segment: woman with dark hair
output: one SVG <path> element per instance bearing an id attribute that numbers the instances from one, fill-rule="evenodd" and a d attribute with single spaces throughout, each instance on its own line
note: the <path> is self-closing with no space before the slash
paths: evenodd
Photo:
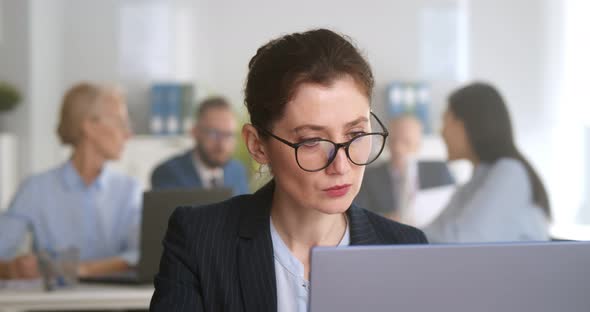
<path id="1" fill-rule="evenodd" d="M 551 216 L 548 197 L 540 178 L 529 163 L 522 155 L 514 143 L 513 132 L 507 107 L 498 91 L 490 85 L 482 83 L 473 83 L 457 90 L 451 94 L 448 100 L 448 108 L 445 113 L 442 134 L 446 144 L 449 160 L 467 159 L 473 164 L 474 172 L 470 181 L 458 189 L 443 212 L 425 229 L 428 238 L 434 242 L 482 242 L 503 241 L 548 240 L 547 226 Z"/>
<path id="2" fill-rule="evenodd" d="M 244 98 L 252 121 L 243 127 L 242 134 L 250 154 L 256 161 L 269 167 L 274 179 L 255 194 L 235 197 L 227 201 L 196 209 L 189 207 L 178 208 L 171 217 L 164 243 L 164 250 L 151 304 L 151 311 L 307 311 L 309 289 L 310 251 L 313 246 L 330 246 L 426 243 L 425 235 L 417 229 L 394 222 L 351 204 L 361 184 L 365 166 L 376 159 L 384 147 L 387 131 L 370 109 L 373 78 L 369 65 L 348 40 L 330 30 L 321 29 L 287 35 L 271 41 L 260 48 L 250 62 Z"/>

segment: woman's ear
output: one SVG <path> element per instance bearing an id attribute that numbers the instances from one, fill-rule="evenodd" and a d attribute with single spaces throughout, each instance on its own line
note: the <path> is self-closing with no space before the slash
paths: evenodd
<path id="1" fill-rule="evenodd" d="M 93 137 L 94 133 L 96 132 L 95 127 L 96 129 L 96 120 L 92 118 L 85 118 L 85 119 L 81 121 L 80 126 L 81 137 L 84 138 L 88 138 Z"/>
<path id="2" fill-rule="evenodd" d="M 248 150 L 250 154 L 259 164 L 263 165 L 269 163 L 269 158 L 262 140 L 259 136 L 256 128 L 250 124 L 245 124 L 242 129 L 242 136 Z"/>

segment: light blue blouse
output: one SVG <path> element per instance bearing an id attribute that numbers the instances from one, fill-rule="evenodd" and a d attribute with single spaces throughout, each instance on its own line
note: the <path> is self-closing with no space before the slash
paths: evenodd
<path id="1" fill-rule="evenodd" d="M 278 233 L 271 220 L 270 227 L 274 256 L 274 261 L 277 291 L 277 312 L 308 312 L 310 284 L 304 277 L 304 266 L 291 252 Z M 350 245 L 350 231 L 347 223 L 345 233 L 338 246 L 339 247 Z"/>
<path id="2" fill-rule="evenodd" d="M 475 169 L 472 179 L 457 190 L 444 210 L 424 231 L 430 242 L 438 243 L 484 242 L 548 240 L 548 221 L 542 210 L 534 203 L 532 195 L 532 187 L 525 167 L 520 161 L 509 158 L 498 159 L 494 164 L 480 164 Z"/>
<path id="3" fill-rule="evenodd" d="M 79 248 L 81 261 L 119 256 L 132 265 L 138 261 L 138 241 L 142 191 L 139 183 L 130 177 L 112 171 L 105 165 L 97 178 L 92 184 L 87 186 L 69 161 L 62 165 L 43 173 L 28 178 L 20 187 L 7 211 L 0 216 L 0 259 L 12 259 L 23 242 L 27 232 L 32 231 L 34 242 L 37 248 L 54 251 L 74 247 Z"/>

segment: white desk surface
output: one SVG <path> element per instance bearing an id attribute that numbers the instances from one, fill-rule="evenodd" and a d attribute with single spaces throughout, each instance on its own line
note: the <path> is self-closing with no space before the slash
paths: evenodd
<path id="1" fill-rule="evenodd" d="M 32 289 L 0 289 L 0 312 L 15 312 L 40 310 L 47 311 L 90 310 L 95 309 L 105 310 L 134 309 L 148 309 L 149 305 L 154 289 L 152 285 L 136 286 L 128 286 L 116 285 L 82 284 L 73 288 L 56 290 L 58 291 L 46 292 L 38 288 Z"/>

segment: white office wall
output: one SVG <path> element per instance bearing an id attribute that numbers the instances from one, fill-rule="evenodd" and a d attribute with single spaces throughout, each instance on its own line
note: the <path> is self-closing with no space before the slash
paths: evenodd
<path id="1" fill-rule="evenodd" d="M 30 71 L 30 102 L 31 107 L 30 124 L 31 137 L 29 142 L 23 142 L 29 144 L 29 151 L 32 156 L 27 172 L 37 172 L 45 170 L 53 166 L 58 159 L 58 148 L 60 143 L 55 134 L 58 121 L 58 115 L 63 89 L 63 49 L 65 49 L 63 42 L 63 0 L 48 1 L 44 0 L 33 0 L 30 7 L 31 27 L 30 39 L 31 44 L 30 59 L 31 64 Z M 36 155 L 46 155 L 40 158 Z"/>
<path id="2" fill-rule="evenodd" d="M 16 135 L 17 141 L 19 160 L 17 164 L 19 169 L 17 175 L 20 179 L 22 172 L 26 171 L 32 158 L 30 154 L 29 145 L 31 134 L 30 128 L 31 120 L 30 116 L 31 112 L 30 97 L 30 77 L 29 73 L 31 64 L 30 59 L 30 43 L 29 39 L 30 27 L 30 5 L 29 1 L 14 0 L 2 0 L 2 41 L 0 41 L 0 79 L 11 83 L 17 87 L 23 96 L 22 101 L 18 107 L 14 110 L 0 115 L 0 131 L 7 131 Z M 2 196 L 8 196 L 6 193 Z"/>
<path id="3" fill-rule="evenodd" d="M 206 71 L 210 73 L 206 82 L 209 88 L 225 94 L 235 103 L 243 104 L 242 93 L 248 62 L 262 44 L 282 34 L 320 27 L 327 27 L 349 35 L 365 52 L 373 68 L 376 81 L 374 102 L 379 106 L 383 103 L 386 84 L 395 79 L 420 79 L 420 14 L 423 9 L 433 7 L 455 6 L 458 1 L 438 1 L 434 0 L 404 1 L 400 0 L 363 2 L 359 1 L 317 1 L 307 0 L 292 2 L 280 2 L 269 0 L 250 1 L 202 0 L 197 3 L 208 12 L 209 19 L 205 25 L 208 37 L 197 43 L 198 49 L 206 49 L 215 55 L 209 59 Z"/>
<path id="4" fill-rule="evenodd" d="M 0 2 L 0 43 L 2 42 L 3 32 L 3 5 L 1 0 Z"/>
<path id="5" fill-rule="evenodd" d="M 61 56 L 60 51 L 62 44 L 60 38 L 62 31 L 60 24 L 62 8 L 61 1 L 57 0 L 50 2 L 39 0 L 24 1 L 14 0 L 3 0 L 3 39 L 0 43 L 0 79 L 6 80 L 16 85 L 23 95 L 23 99 L 17 109 L 0 117 L 2 130 L 16 135 L 18 150 L 18 171 L 17 176 L 21 179 L 30 173 L 39 171 L 53 165 L 57 149 L 57 142 L 52 134 L 55 125 L 57 104 L 59 100 L 61 89 Z"/>
<path id="6" fill-rule="evenodd" d="M 499 0 L 478 0 L 469 2 L 470 78 L 490 81 L 499 87 L 509 105 L 518 145 L 537 170 L 544 182 L 549 194 L 556 223 L 574 223 L 583 200 L 583 167 L 583 129 L 574 116 L 577 112 L 565 101 L 563 89 L 565 56 L 564 51 L 566 34 L 563 2 L 550 0 L 523 0 L 519 1 Z"/>
<path id="7" fill-rule="evenodd" d="M 546 182 L 550 179 L 548 170 L 550 146 L 541 144 L 549 138 L 551 109 L 544 97 L 544 43 L 545 38 L 544 29 L 543 1 L 533 0 L 512 1 L 506 0 L 479 0 L 470 2 L 469 16 L 470 46 L 470 79 L 475 79 L 489 81 L 499 88 L 508 104 L 518 144 L 522 151 L 538 170 Z"/>
<path id="8" fill-rule="evenodd" d="M 17 162 L 17 156 L 16 149 L 17 149 L 15 136 L 7 133 L 0 133 L 0 213 L 6 208 L 11 198 L 17 187 L 17 170 L 16 166 Z"/>
<path id="9" fill-rule="evenodd" d="M 142 123 L 147 117 L 145 92 L 149 81 L 158 77 L 128 80 L 120 65 L 120 8 L 124 5 L 171 5 L 173 15 L 183 16 L 172 26 L 174 39 L 167 48 L 174 57 L 168 76 L 197 81 L 201 95 L 208 93 L 224 93 L 238 106 L 242 105 L 242 90 L 248 62 L 260 45 L 281 34 L 316 27 L 328 27 L 350 35 L 366 53 L 373 67 L 376 79 L 375 101 L 378 113 L 382 108 L 385 84 L 394 79 L 421 79 L 420 57 L 420 11 L 430 7 L 467 6 L 467 63 L 462 70 L 467 78 L 488 80 L 498 85 L 509 103 L 519 144 L 545 180 L 558 215 L 564 220 L 571 219 L 582 195 L 583 190 L 560 183 L 563 173 L 560 155 L 565 148 L 563 136 L 578 136 L 558 124 L 562 114 L 556 85 L 561 77 L 562 1 L 542 0 L 442 0 L 346 2 L 332 0 L 320 1 L 303 0 L 298 2 L 206 0 L 147 1 L 127 0 L 53 0 L 2 0 L 2 38 L 0 45 L 0 78 L 8 79 L 25 91 L 24 103 L 15 111 L 0 117 L 1 128 L 19 135 L 20 177 L 55 163 L 54 153 L 49 152 L 56 141 L 54 131 L 59 97 L 66 87 L 79 80 L 93 80 L 120 83 L 130 86 L 131 114 Z M 451 77 L 445 81 L 436 81 L 434 93 L 434 118 L 441 112 L 447 92 L 459 83 Z M 582 184 L 576 150 L 571 148 L 566 151 L 573 153 L 568 169 L 570 180 Z"/>
<path id="10" fill-rule="evenodd" d="M 556 103 L 560 106 L 559 123 L 559 132 L 556 136 L 560 143 L 559 148 L 555 148 L 554 154 L 559 157 L 559 166 L 555 165 L 555 172 L 561 174 L 560 181 L 579 181 L 583 179 L 583 183 L 578 182 L 573 187 L 573 191 L 569 185 L 573 183 L 559 183 L 565 194 L 570 191 L 575 205 L 581 197 L 582 204 L 581 208 L 573 218 L 590 225 L 590 107 L 587 103 L 587 89 L 590 73 L 590 41 L 587 37 L 590 33 L 590 21 L 588 17 L 590 13 L 590 2 L 582 0 L 566 0 L 563 4 L 563 34 L 562 43 L 559 47 L 562 55 L 559 95 L 561 102 Z"/>
<path id="11" fill-rule="evenodd" d="M 98 1 L 90 0 L 65 0 L 64 15 L 65 24 L 64 33 L 64 82 L 66 87 L 82 80 L 87 80 L 120 84 L 127 90 L 129 108 L 136 132 L 148 134 L 149 110 L 149 86 L 153 81 L 170 80 L 195 81 L 197 76 L 195 70 L 201 70 L 200 62 L 207 62 L 203 54 L 195 49 L 195 43 L 203 33 L 201 16 L 196 17 L 196 2 L 184 0 L 165 1 L 109 0 Z"/>
<path id="12" fill-rule="evenodd" d="M 179 19 L 171 18 L 176 27 L 190 27 L 192 7 L 187 7 L 184 11 L 181 6 L 187 3 L 179 0 L 174 2 L 162 1 L 106 0 L 102 1 L 84 0 L 2 0 L 2 40 L 0 44 L 0 78 L 14 84 L 23 93 L 23 101 L 15 111 L 0 115 L 0 130 L 17 135 L 18 155 L 18 180 L 22 179 L 30 174 L 44 170 L 64 159 L 55 132 L 63 92 L 74 83 L 84 80 L 122 84 L 129 87 L 130 111 L 133 116 L 148 119 L 147 98 L 138 98 L 138 94 L 144 94 L 151 79 L 170 78 L 174 73 L 166 77 L 143 76 L 139 79 L 124 79 L 125 75 L 120 66 L 120 8 L 126 3 L 146 4 L 157 3 L 177 8 Z M 180 78 L 189 79 L 194 62 L 188 66 L 184 64 L 193 50 L 186 40 L 193 37 L 189 30 L 178 34 L 177 47 L 160 47 L 176 52 L 171 71 L 181 72 Z M 179 48 L 189 50 L 179 52 Z"/>
<path id="13" fill-rule="evenodd" d="M 350 35 L 366 52 L 376 76 L 375 105 L 383 105 L 384 86 L 393 79 L 421 79 L 420 60 L 419 13 L 427 7 L 464 6 L 467 13 L 465 24 L 467 33 L 465 64 L 458 64 L 465 75 L 435 82 L 433 115 L 436 119 L 444 107 L 446 93 L 458 84 L 460 79 L 489 81 L 495 84 L 503 94 L 509 106 L 518 144 L 545 182 L 553 206 L 556 222 L 575 223 L 575 216 L 581 205 L 583 194 L 583 161 L 581 128 L 568 126 L 567 112 L 561 100 L 560 81 L 563 77 L 563 39 L 564 33 L 563 2 L 547 0 L 405 1 L 348 2 L 328 1 L 299 1 L 295 3 L 279 3 L 271 1 L 241 2 L 202 0 L 197 3 L 209 13 L 207 23 L 198 25 L 207 28 L 208 37 L 197 43 L 199 49 L 204 47 L 215 55 L 210 57 L 205 70 L 209 75 L 205 82 L 209 88 L 228 95 L 236 103 L 241 103 L 244 78 L 247 71 L 246 64 L 260 45 L 280 34 L 317 27 L 329 27 Z M 561 183 L 565 179 L 576 183 Z"/>
<path id="14" fill-rule="evenodd" d="M 385 84 L 394 79 L 420 79 L 419 48 L 419 11 L 426 7 L 455 5 L 455 0 L 379 1 L 370 5 L 351 2 L 342 5 L 339 1 L 284 3 L 262 0 L 252 3 L 204 0 L 200 1 L 178 0 L 174 1 L 58 0 L 52 1 L 30 0 L 5 0 L 15 7 L 18 2 L 29 19 L 24 28 L 13 27 L 18 34 L 30 38 L 29 45 L 24 45 L 10 60 L 20 57 L 29 65 L 36 66 L 23 75 L 28 79 L 36 78 L 34 86 L 40 92 L 25 92 L 36 98 L 31 105 L 36 113 L 20 120 L 12 128 L 25 125 L 30 128 L 20 131 L 36 131 L 40 136 L 22 138 L 23 147 L 19 155 L 30 155 L 32 151 L 49 150 L 45 153 L 35 153 L 35 159 L 22 159 L 21 176 L 36 172 L 56 162 L 55 152 L 48 147 L 57 143 L 54 130 L 56 126 L 60 95 L 75 82 L 86 80 L 120 83 L 128 87 L 131 114 L 139 124 L 139 132 L 146 132 L 147 104 L 147 85 L 153 80 L 172 78 L 197 81 L 199 96 L 214 93 L 226 94 L 238 108 L 242 106 L 242 90 L 248 61 L 260 45 L 279 34 L 317 27 L 329 27 L 350 35 L 367 54 L 374 68 L 377 84 L 374 103 L 382 103 Z M 159 77 L 145 76 L 129 79 L 121 65 L 121 37 L 120 8 L 124 6 L 158 5 L 171 7 L 174 22 L 171 46 L 154 48 L 168 49 L 174 57 L 169 74 Z M 4 11 L 17 12 L 8 6 Z M 40 49 L 30 48 L 33 44 Z M 5 36 L 10 37 L 7 28 Z M 340 14 L 333 14 L 336 9 Z"/>
<path id="15" fill-rule="evenodd" d="M 85 0 L 65 0 L 65 4 L 63 9 L 64 23 L 63 35 L 64 39 L 63 65 L 64 84 L 68 86 L 83 80 L 90 80 L 110 82 L 118 82 L 118 50 L 117 33 L 118 21 L 117 16 L 118 0 L 103 0 L 99 1 Z"/>

